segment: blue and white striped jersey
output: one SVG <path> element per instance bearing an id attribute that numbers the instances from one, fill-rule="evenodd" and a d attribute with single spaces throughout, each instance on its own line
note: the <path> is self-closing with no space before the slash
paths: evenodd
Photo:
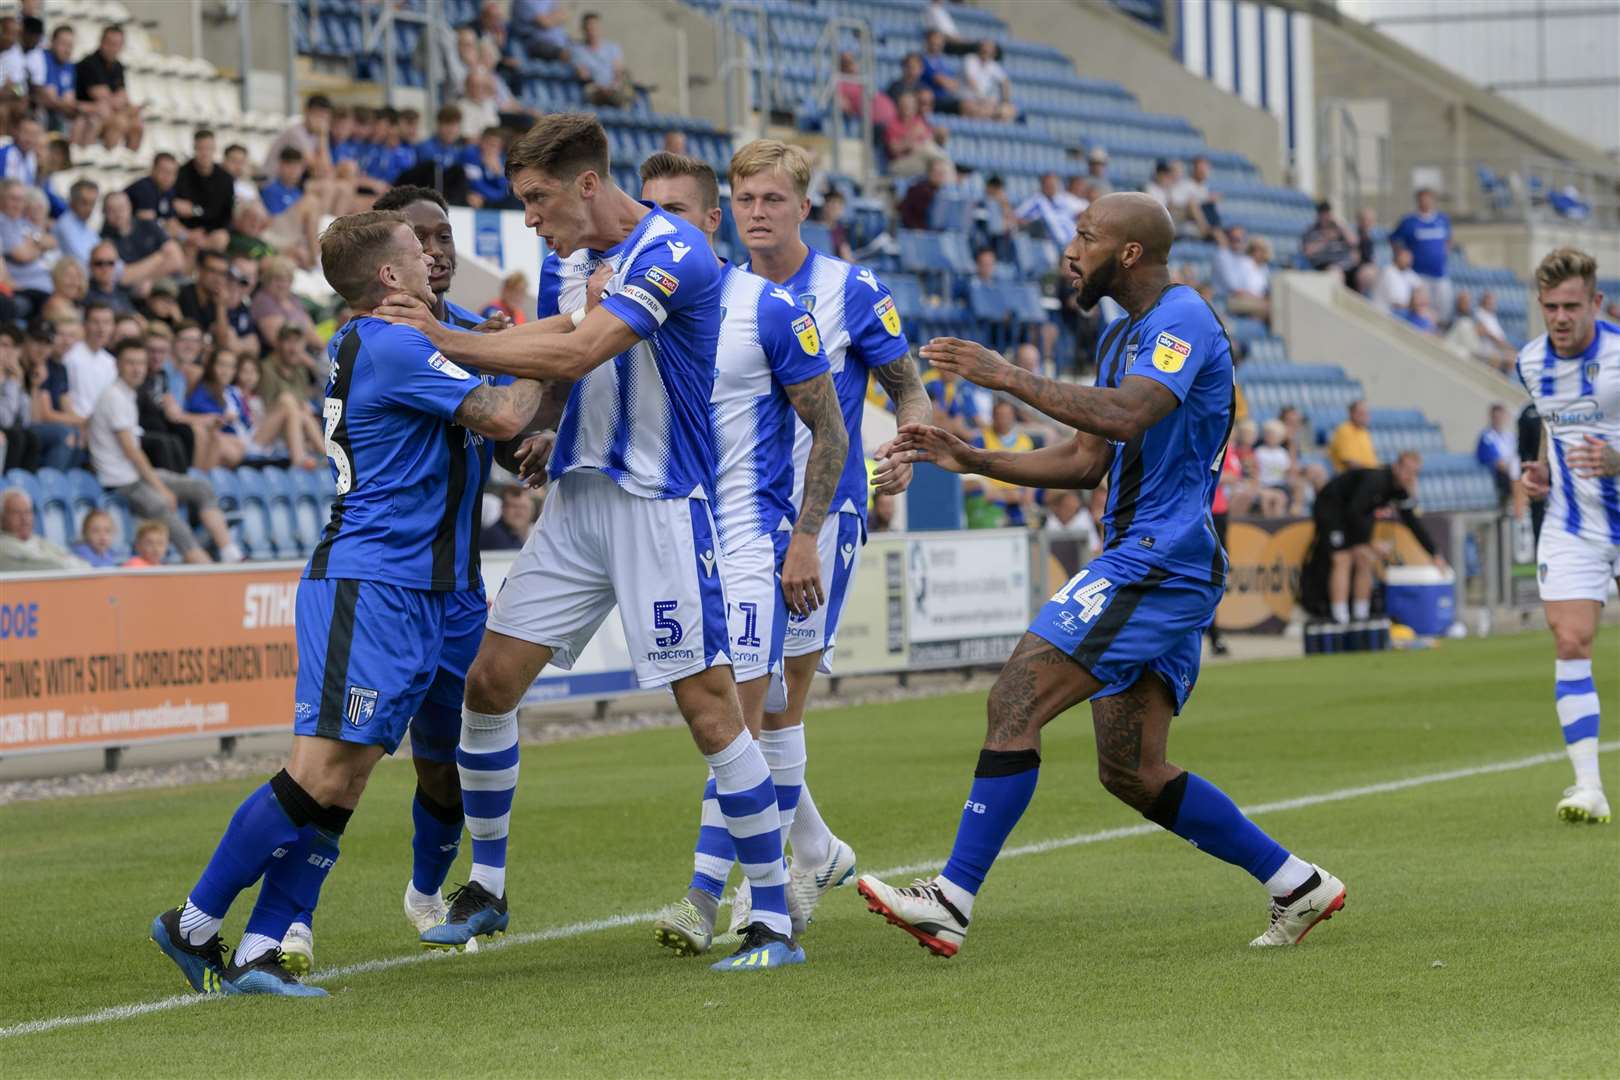
<path id="1" fill-rule="evenodd" d="M 829 371 L 814 317 L 796 304 L 790 291 L 728 264 L 722 271 L 722 318 L 711 407 L 717 470 L 717 494 L 714 509 L 723 552 L 729 554 L 762 534 L 792 527 L 795 520 L 793 448 L 796 417 L 784 389 Z"/>
<path id="2" fill-rule="evenodd" d="M 1599 321 L 1592 344 L 1578 357 L 1557 357 L 1545 334 L 1529 342 L 1519 353 L 1516 369 L 1547 429 L 1551 487 L 1547 504 L 1544 528 L 1560 528 L 1573 535 L 1605 544 L 1620 544 L 1620 479 L 1577 476 L 1567 463 L 1567 453 L 1591 434 L 1620 447 L 1620 325 Z"/>
<path id="3" fill-rule="evenodd" d="M 720 319 L 720 266 L 702 233 L 684 221 L 653 207 L 613 253 L 578 253 L 560 262 L 548 255 L 542 269 L 539 302 L 541 316 L 574 310 L 583 304 L 585 282 L 605 257 L 616 267 L 601 304 L 635 330 L 643 339 L 613 360 L 599 365 L 574 385 L 564 409 L 549 466 L 551 480 L 581 467 L 601 471 L 627 492 L 646 498 L 709 497 L 714 487 L 714 458 L 709 408 Z"/>
<path id="4" fill-rule="evenodd" d="M 868 501 L 868 483 L 861 435 L 864 404 L 871 370 L 908 357 L 909 351 L 900 316 L 887 287 L 872 272 L 810 248 L 805 262 L 783 285 L 802 307 L 814 314 L 841 405 L 849 437 L 849 455 L 830 511 L 857 513 L 864 523 Z M 793 506 L 801 505 L 804 473 L 811 441 L 809 430 L 795 417 Z"/>

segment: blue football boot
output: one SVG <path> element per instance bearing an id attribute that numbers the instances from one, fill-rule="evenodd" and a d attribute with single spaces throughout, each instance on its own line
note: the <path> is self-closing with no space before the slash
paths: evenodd
<path id="1" fill-rule="evenodd" d="M 494 896 L 478 883 L 470 882 L 453 891 L 448 897 L 449 909 L 444 919 L 421 934 L 420 941 L 424 948 L 445 951 L 477 951 L 477 937 L 500 937 L 510 924 L 506 898 Z"/>
<path id="2" fill-rule="evenodd" d="M 804 950 L 791 938 L 771 930 L 762 923 L 754 922 L 747 927 L 740 946 L 734 954 L 711 965 L 711 970 L 722 972 L 759 971 L 807 962 Z"/>
<path id="3" fill-rule="evenodd" d="M 162 913 L 153 920 L 150 930 L 151 940 L 178 966 L 193 990 L 200 994 L 228 994 L 236 992 L 226 978 L 227 965 L 224 948 L 218 933 L 200 946 L 191 945 L 179 930 L 180 908 L 175 908 Z"/>
<path id="4" fill-rule="evenodd" d="M 325 989 L 305 985 L 287 967 L 280 948 L 272 948 L 244 964 L 232 963 L 225 973 L 234 993 L 303 997 L 328 997 Z"/>

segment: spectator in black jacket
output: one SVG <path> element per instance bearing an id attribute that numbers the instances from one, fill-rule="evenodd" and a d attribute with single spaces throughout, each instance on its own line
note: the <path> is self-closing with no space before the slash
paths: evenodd
<path id="1" fill-rule="evenodd" d="M 97 50 L 78 61 L 75 72 L 75 89 L 81 114 L 90 117 L 95 134 L 106 148 L 114 148 L 121 144 L 137 150 L 140 146 L 143 130 L 140 106 L 131 104 L 125 84 L 124 68 L 120 60 L 125 35 L 122 26 L 112 25 L 103 29 Z"/>
<path id="2" fill-rule="evenodd" d="M 1422 459 L 1416 451 L 1406 451 L 1390 466 L 1350 469 L 1335 477 L 1317 493 L 1314 509 L 1315 537 L 1308 562 L 1318 573 L 1326 568 L 1328 611 L 1335 622 L 1369 618 L 1374 573 L 1380 553 L 1372 538 L 1377 512 L 1390 506 L 1440 568 L 1446 565 L 1416 509 L 1416 495 Z"/>
<path id="3" fill-rule="evenodd" d="M 193 241 L 217 250 L 223 250 L 228 241 L 235 200 L 234 178 L 217 162 L 215 135 L 210 129 L 199 129 L 194 136 L 194 157 L 179 169 L 174 190 L 174 207 L 177 219 L 191 232 Z"/>

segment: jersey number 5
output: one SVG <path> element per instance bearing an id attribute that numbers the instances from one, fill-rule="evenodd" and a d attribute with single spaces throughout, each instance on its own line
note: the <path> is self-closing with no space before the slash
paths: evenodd
<path id="1" fill-rule="evenodd" d="M 1107 578 L 1098 577 L 1081 586 L 1081 582 L 1089 576 L 1089 570 L 1082 569 L 1053 596 L 1053 601 L 1063 604 L 1074 602 L 1079 606 L 1079 616 L 1082 622 L 1090 623 L 1107 604 L 1109 597 L 1105 594 L 1113 585 Z"/>
<path id="2" fill-rule="evenodd" d="M 343 417 L 344 401 L 336 398 L 326 397 L 323 404 L 325 449 L 336 470 L 336 493 L 341 496 L 350 490 L 352 483 L 352 468 L 347 452 L 336 442 L 335 433 Z"/>

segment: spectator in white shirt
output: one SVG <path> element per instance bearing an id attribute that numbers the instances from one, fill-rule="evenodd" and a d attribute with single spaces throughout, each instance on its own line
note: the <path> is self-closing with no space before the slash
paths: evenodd
<path id="1" fill-rule="evenodd" d="M 1001 47 L 990 38 L 979 41 L 978 51 L 966 57 L 963 67 L 965 90 L 963 97 L 964 113 L 1010 122 L 1016 119 L 1018 111 L 1012 100 L 1010 79 L 999 61 Z"/>
<path id="2" fill-rule="evenodd" d="M 1193 160 L 1192 176 L 1183 176 L 1181 162 L 1170 161 L 1170 182 L 1167 192 L 1167 205 L 1182 234 L 1204 236 L 1210 233 L 1210 221 L 1216 196 L 1207 188 L 1210 166 L 1207 158 L 1200 156 Z"/>
<path id="3" fill-rule="evenodd" d="M 581 23 L 582 40 L 570 50 L 570 58 L 584 87 L 585 99 L 592 104 L 619 108 L 626 107 L 634 100 L 635 92 L 626 72 L 621 45 L 602 37 L 600 17 L 594 13 L 585 13 Z"/>
<path id="4" fill-rule="evenodd" d="M 1250 316 L 1269 321 L 1270 312 L 1269 293 L 1269 266 L 1271 251 L 1268 243 L 1260 237 L 1247 238 L 1241 229 L 1235 227 L 1226 234 L 1215 233 L 1220 248 L 1215 256 L 1214 273 L 1217 291 L 1225 293 L 1227 309 L 1235 315 Z"/>
<path id="5" fill-rule="evenodd" d="M 9 99 L 27 99 L 29 83 L 25 54 L 20 38 L 20 23 L 15 15 L 0 16 L 0 85 Z"/>
<path id="6" fill-rule="evenodd" d="M 1484 337 L 1510 356 L 1516 354 L 1516 348 L 1508 339 L 1496 313 L 1497 302 L 1494 292 L 1487 290 L 1482 294 L 1479 306 L 1473 313 L 1473 318 Z"/>
<path id="7" fill-rule="evenodd" d="M 1038 220 L 1044 224 L 1051 239 L 1061 248 L 1067 246 L 1074 237 L 1075 220 L 1086 207 L 1062 188 L 1056 173 L 1045 173 L 1040 178 L 1040 191 L 1026 199 L 1016 210 L 1019 220 L 1027 224 Z"/>
<path id="8" fill-rule="evenodd" d="M 1511 373 L 1517 353 L 1503 341 L 1489 337 L 1484 332 L 1484 321 L 1480 318 L 1481 312 L 1476 311 L 1470 294 L 1465 290 L 1458 290 L 1455 297 L 1455 315 L 1452 325 L 1445 336 L 1445 344 L 1460 356 L 1489 364 L 1505 374 Z M 1483 312 L 1494 322 L 1494 314 Z"/>
<path id="9" fill-rule="evenodd" d="M 67 371 L 69 384 L 68 403 L 79 416 L 89 417 L 103 391 L 117 379 L 117 365 L 114 356 L 106 348 L 113 334 L 116 318 L 111 306 L 103 302 L 91 301 L 86 307 L 84 322 L 84 338 L 70 347 L 64 355 L 62 362 Z"/>
<path id="10" fill-rule="evenodd" d="M 0 572 L 82 569 L 88 566 L 86 562 L 34 532 L 35 517 L 31 498 L 20 488 L 9 488 L 0 493 Z"/>
<path id="11" fill-rule="evenodd" d="M 1095 522 L 1085 503 L 1082 492 L 1068 489 L 1050 491 L 1045 507 L 1046 513 L 1043 531 L 1063 535 L 1063 539 L 1053 538 L 1050 542 L 1050 551 L 1068 575 L 1076 572 L 1085 554 L 1100 552 L 1102 541 Z"/>
<path id="12" fill-rule="evenodd" d="M 1393 252 L 1392 262 L 1381 270 L 1372 297 L 1375 305 L 1387 312 L 1391 312 L 1409 308 L 1414 287 L 1422 282 L 1412 269 L 1412 254 L 1409 249 L 1398 247 Z"/>
<path id="13" fill-rule="evenodd" d="M 1170 162 L 1161 159 L 1156 162 L 1152 176 L 1142 190 L 1168 209 L 1170 205 L 1170 193 L 1175 177 Z"/>
<path id="14" fill-rule="evenodd" d="M 942 0 L 931 0 L 924 12 L 924 29 L 928 32 L 937 32 L 943 36 L 945 42 L 944 51 L 951 55 L 961 55 L 972 53 L 976 47 L 976 43 L 961 36 L 953 17 Z"/>
<path id="15" fill-rule="evenodd" d="M 211 486 L 206 480 L 153 467 L 141 446 L 136 390 L 148 375 L 148 354 L 140 339 L 125 339 L 117 344 L 116 379 L 102 391 L 89 422 L 90 461 L 102 486 L 124 498 L 137 516 L 164 521 L 172 541 L 186 562 L 207 563 L 214 561 L 199 545 L 180 507 L 193 511 L 226 562 L 242 561 L 242 552 L 233 542 Z"/>

